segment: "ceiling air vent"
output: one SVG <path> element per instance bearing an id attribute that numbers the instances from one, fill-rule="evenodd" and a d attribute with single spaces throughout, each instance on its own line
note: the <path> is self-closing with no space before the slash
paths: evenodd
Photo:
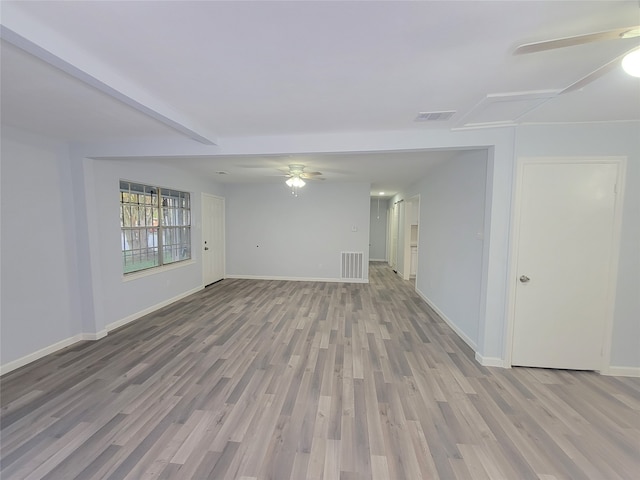
<path id="1" fill-rule="evenodd" d="M 417 116 L 414 121 L 418 122 L 433 121 L 445 121 L 450 119 L 457 111 L 434 111 L 432 112 L 420 112 Z"/>

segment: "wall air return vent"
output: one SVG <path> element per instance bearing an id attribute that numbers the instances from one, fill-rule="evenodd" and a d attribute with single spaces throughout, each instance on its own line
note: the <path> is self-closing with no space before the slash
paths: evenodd
<path id="1" fill-rule="evenodd" d="M 363 280 L 363 252 L 341 252 L 341 279 L 354 280 Z"/>
<path id="2" fill-rule="evenodd" d="M 414 121 L 418 122 L 437 121 L 446 121 L 450 119 L 457 111 L 433 111 L 431 112 L 420 112 L 417 116 Z"/>

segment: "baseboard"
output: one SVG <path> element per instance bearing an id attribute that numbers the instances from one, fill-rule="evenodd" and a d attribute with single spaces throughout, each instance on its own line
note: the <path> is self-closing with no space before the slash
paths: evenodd
<path id="1" fill-rule="evenodd" d="M 483 366 L 506 368 L 510 368 L 505 363 L 503 359 L 496 357 L 485 357 L 478 353 L 476 343 L 473 341 L 448 318 L 434 303 L 420 291 L 416 289 L 418 294 L 440 318 L 442 318 L 453 331 L 475 352 L 475 358 L 478 363 Z"/>
<path id="2" fill-rule="evenodd" d="M 475 357 L 476 361 L 481 365 L 491 367 L 510 368 L 505 363 L 503 359 L 496 357 L 485 357 L 476 352 Z"/>
<path id="3" fill-rule="evenodd" d="M 369 261 L 372 262 L 386 262 L 386 259 L 376 259 L 370 258 Z"/>
<path id="4" fill-rule="evenodd" d="M 600 374 L 610 376 L 640 377 L 640 367 L 611 366 L 604 370 L 600 371 Z"/>
<path id="5" fill-rule="evenodd" d="M 352 279 L 330 278 L 302 277 L 267 276 L 247 275 L 226 275 L 226 278 L 242 279 L 261 280 L 291 281 L 318 282 L 350 283 L 369 283 L 368 279 Z"/>
<path id="6" fill-rule="evenodd" d="M 106 331 L 108 332 L 121 327 L 146 315 L 195 293 L 201 290 L 204 288 L 200 286 L 182 293 L 170 299 L 166 300 L 130 315 L 124 318 L 111 323 L 106 326 Z"/>
<path id="7" fill-rule="evenodd" d="M 472 348 L 475 353 L 477 350 L 477 344 L 473 341 L 461 330 L 427 297 L 420 291 L 416 288 L 416 292 L 438 316 L 444 320 L 447 324 L 468 346 Z"/>
<path id="8" fill-rule="evenodd" d="M 0 376 L 33 362 L 45 356 L 49 355 L 74 344 L 81 341 L 95 341 L 107 336 L 108 332 L 127 324 L 143 316 L 199 291 L 203 287 L 198 287 L 181 294 L 166 301 L 160 303 L 107 325 L 105 329 L 95 333 L 80 333 L 66 339 L 60 341 L 8 363 L 0 366 Z"/>
<path id="9" fill-rule="evenodd" d="M 100 331 L 95 333 L 84 333 L 80 334 L 81 338 L 81 340 L 86 341 L 95 341 L 107 336 L 108 332 L 108 330 L 104 329 Z"/>
<path id="10" fill-rule="evenodd" d="M 0 366 L 0 375 L 3 375 L 37 360 L 41 358 L 85 339 L 83 334 L 78 334 L 50 345 L 25 356 Z"/>

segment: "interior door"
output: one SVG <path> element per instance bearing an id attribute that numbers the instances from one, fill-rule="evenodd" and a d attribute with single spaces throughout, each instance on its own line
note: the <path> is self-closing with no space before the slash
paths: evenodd
<path id="1" fill-rule="evenodd" d="M 617 163 L 580 163 L 568 161 L 564 163 L 523 163 L 521 176 L 517 244 L 517 279 L 512 349 L 512 365 L 569 369 L 596 370 L 602 368 L 603 340 L 609 320 L 610 305 L 609 286 L 612 281 L 612 260 L 615 224 Z"/>
<path id="2" fill-rule="evenodd" d="M 202 205 L 203 217 L 202 224 L 203 282 L 205 286 L 218 281 L 224 278 L 225 270 L 224 233 L 224 199 L 219 197 L 203 194 L 202 197 Z"/>

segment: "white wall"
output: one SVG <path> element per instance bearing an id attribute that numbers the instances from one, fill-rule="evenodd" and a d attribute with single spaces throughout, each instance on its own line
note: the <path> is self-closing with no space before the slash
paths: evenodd
<path id="1" fill-rule="evenodd" d="M 518 129 L 516 143 L 516 157 L 580 156 L 624 156 L 628 158 L 627 163 L 618 275 L 611 352 L 611 367 L 640 367 L 640 122 L 629 123 L 544 126 L 529 126 Z"/>
<path id="2" fill-rule="evenodd" d="M 93 331 L 98 332 L 167 301 L 198 289 L 202 287 L 201 240 L 201 192 L 223 196 L 223 188 L 178 169 L 155 165 L 150 162 L 141 163 L 110 160 L 84 160 L 88 218 L 87 235 L 92 245 L 90 278 L 83 280 L 95 284 L 92 290 L 94 311 Z M 119 207 L 119 179 L 184 190 L 191 193 L 192 237 L 192 261 L 162 269 L 154 269 L 151 274 L 139 277 L 123 277 L 121 259 Z"/>
<path id="3" fill-rule="evenodd" d="M 227 243 L 227 275 L 272 278 L 309 279 L 321 279 L 336 280 L 340 278 L 340 252 L 345 251 L 364 252 L 364 278 L 368 279 L 369 239 L 369 183 L 329 183 L 309 182 L 295 198 L 283 184 L 229 185 L 226 192 Z"/>
<path id="4" fill-rule="evenodd" d="M 2 365 L 63 341 L 81 331 L 76 257 L 74 199 L 68 151 L 62 146 L 3 127 L 1 143 L 1 227 L 2 233 L 1 256 L 1 285 L 0 360 Z"/>
<path id="5" fill-rule="evenodd" d="M 438 129 L 376 132 L 356 132 L 317 134 L 219 138 L 219 145 L 211 146 L 188 140 L 160 141 L 155 142 L 139 141 L 94 143 L 84 147 L 85 156 L 178 155 L 242 155 L 261 154 L 288 155 L 302 152 L 309 153 L 381 151 L 392 152 L 406 150 L 437 149 L 487 149 L 489 154 L 485 219 L 485 239 L 483 257 L 483 281 L 481 287 L 481 306 L 480 331 L 477 352 L 481 361 L 487 364 L 500 365 L 504 355 L 504 332 L 506 313 L 508 255 L 513 177 L 515 127 L 456 131 Z"/>
<path id="6" fill-rule="evenodd" d="M 484 245 L 482 237 L 485 229 L 485 190 L 487 174 L 487 151 L 476 150 L 463 153 L 448 161 L 433 167 L 425 178 L 410 190 L 410 195 L 420 194 L 418 264 L 416 287 L 419 293 L 447 319 L 474 349 L 478 348 L 481 313 L 481 286 L 483 282 L 483 257 Z"/>
<path id="7" fill-rule="evenodd" d="M 371 198 L 370 203 L 370 228 L 369 235 L 370 259 L 383 261 L 386 259 L 387 237 L 387 219 L 388 199 Z"/>
<path id="8" fill-rule="evenodd" d="M 14 129 L 2 127 L 1 223 L 2 229 L 1 258 L 1 327 L 0 364 L 5 372 L 79 340 L 99 338 L 115 325 L 136 318 L 145 312 L 202 287 L 201 249 L 201 192 L 223 195 L 222 188 L 176 169 L 142 163 L 75 158 L 66 147 Z M 192 193 L 192 262 L 136 279 L 124 279 L 121 270 L 119 210 L 119 182 L 120 178 L 185 190 Z"/>

